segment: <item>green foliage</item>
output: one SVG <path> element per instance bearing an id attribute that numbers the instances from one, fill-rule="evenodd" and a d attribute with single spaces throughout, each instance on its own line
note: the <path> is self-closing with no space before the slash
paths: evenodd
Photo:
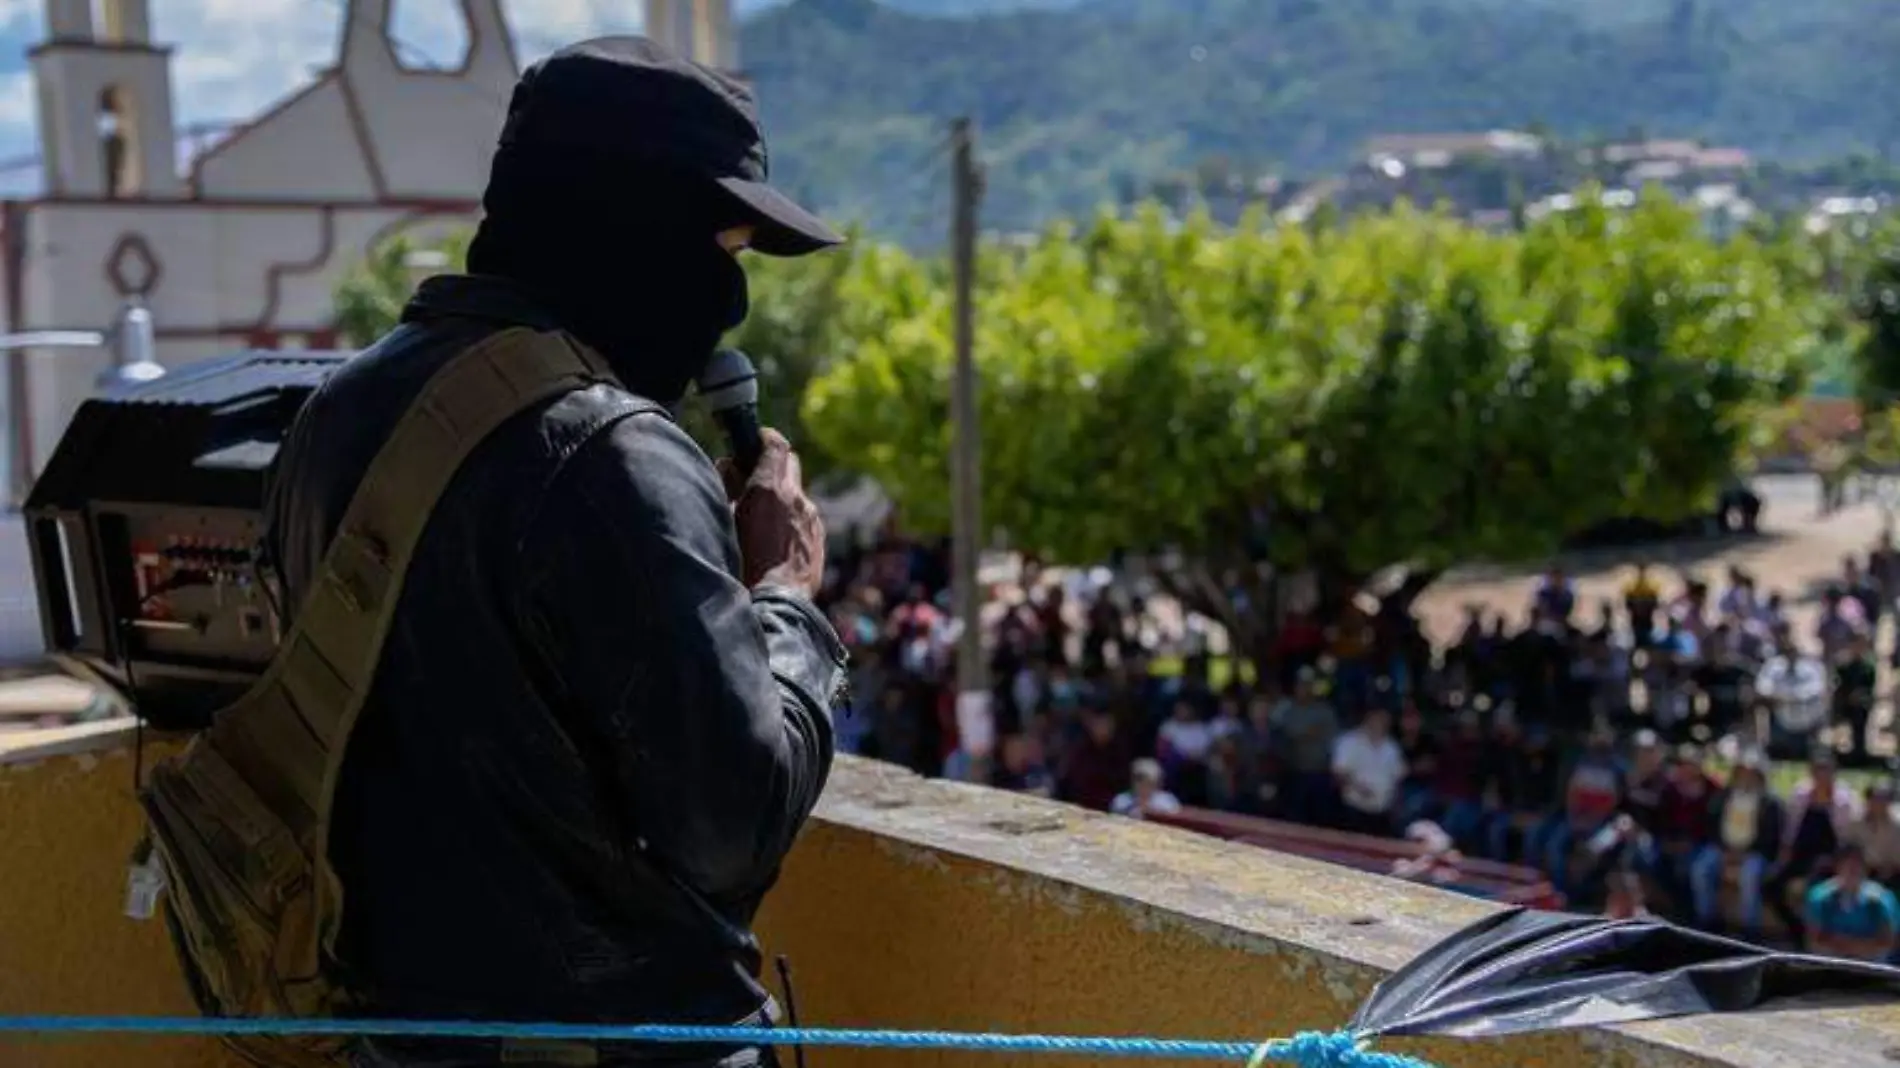
<path id="1" fill-rule="evenodd" d="M 1337 173 L 1371 134 L 1518 127 L 1540 120 L 1562 137 L 1620 136 L 1638 125 L 1665 137 L 1704 137 L 1791 161 L 1900 150 L 1900 9 L 1890 0 L 1363 0 L 1093 0 L 1070 9 L 933 20 L 860 0 L 801 0 L 746 21 L 740 46 L 772 134 L 777 175 L 799 195 L 888 237 L 940 243 L 946 178 L 930 165 L 951 116 L 977 118 L 991 175 L 986 218 L 1000 229 L 1032 228 L 1058 214 L 1077 215 L 1213 157 L 1307 174 Z"/>
<path id="2" fill-rule="evenodd" d="M 1035 240 L 986 247 L 980 265 L 978 348 L 985 521 L 1005 528 L 1016 546 L 1068 561 L 1174 546 L 1221 569 L 1244 567 L 1250 543 L 1280 566 L 1358 577 L 1399 561 L 1434 567 L 1474 557 L 1523 558 L 1550 552 L 1564 535 L 1614 515 L 1679 518 L 1703 507 L 1770 425 L 1763 417 L 1797 394 L 1815 340 L 1801 287 L 1787 283 L 1766 245 L 1748 238 L 1720 246 L 1705 236 L 1694 213 L 1658 198 L 1627 212 L 1607 211 L 1587 205 L 1503 236 L 1408 208 L 1319 228 L 1217 227 L 1203 218 L 1172 224 L 1158 209 L 1048 230 Z M 948 524 L 950 307 L 941 266 L 886 249 L 863 251 L 849 293 L 863 304 L 838 361 L 806 398 L 806 424 L 835 456 L 879 480 L 916 528 L 941 532 Z"/>
<path id="3" fill-rule="evenodd" d="M 417 243 L 402 235 L 381 243 L 340 282 L 335 293 L 335 325 L 345 342 L 363 348 L 395 327 L 417 281 L 425 274 L 460 271 L 465 263 L 470 234 L 459 233 L 433 243 Z"/>
<path id="4" fill-rule="evenodd" d="M 1890 249 L 1874 263 L 1863 282 L 1857 309 L 1866 331 L 1855 352 L 1863 398 L 1872 406 L 1889 408 L 1900 401 L 1900 249 Z"/>

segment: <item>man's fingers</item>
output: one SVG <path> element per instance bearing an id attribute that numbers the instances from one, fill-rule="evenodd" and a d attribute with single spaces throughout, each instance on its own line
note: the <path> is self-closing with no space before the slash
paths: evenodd
<path id="1" fill-rule="evenodd" d="M 791 454 L 791 447 L 787 439 L 777 431 L 768 427 L 762 429 L 761 436 L 763 449 L 759 460 L 750 475 L 750 483 L 762 486 L 776 486 L 783 480 L 787 459 Z"/>
<path id="2" fill-rule="evenodd" d="M 785 453 L 783 483 L 802 490 L 803 486 L 802 469 L 802 463 L 797 453 L 789 451 Z"/>

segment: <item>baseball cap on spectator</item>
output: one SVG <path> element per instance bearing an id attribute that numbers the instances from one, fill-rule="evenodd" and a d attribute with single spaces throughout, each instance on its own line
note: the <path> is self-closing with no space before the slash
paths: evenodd
<path id="1" fill-rule="evenodd" d="M 820 219 L 768 184 L 768 156 L 754 98 L 745 84 L 683 57 L 644 37 L 614 36 L 588 40 L 560 49 L 526 70 L 515 88 L 500 141 L 500 151 L 545 152 L 575 161 L 575 166 L 620 165 L 655 168 L 704 179 L 728 196 L 739 219 L 756 227 L 749 247 L 771 256 L 798 256 L 842 243 L 844 239 Z"/>
<path id="2" fill-rule="evenodd" d="M 1633 739 L 1633 748 L 1637 750 L 1648 750 L 1658 748 L 1661 744 L 1660 739 L 1655 731 L 1648 729 L 1638 730 Z"/>

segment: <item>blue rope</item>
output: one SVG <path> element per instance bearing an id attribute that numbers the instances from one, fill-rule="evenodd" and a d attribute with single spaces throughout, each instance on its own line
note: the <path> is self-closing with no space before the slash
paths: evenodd
<path id="1" fill-rule="evenodd" d="M 1111 1058 L 1143 1058 L 1245 1062 L 1252 1068 L 1274 1061 L 1310 1068 L 1433 1068 L 1411 1057 L 1366 1050 L 1352 1034 L 1312 1032 L 1264 1043 L 1247 1043 L 1131 1037 L 1024 1035 L 854 1029 L 796 1029 L 666 1025 L 524 1024 L 505 1023 L 315 1019 L 190 1018 L 133 1016 L 0 1016 L 0 1033 L 197 1035 L 202 1036 L 341 1036 L 416 1037 L 725 1045 L 764 1045 L 1087 1055 Z"/>

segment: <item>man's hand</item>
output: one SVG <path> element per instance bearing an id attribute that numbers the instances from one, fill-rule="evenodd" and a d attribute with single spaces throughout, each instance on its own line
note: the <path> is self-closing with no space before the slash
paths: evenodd
<path id="1" fill-rule="evenodd" d="M 763 430 L 763 454 L 749 478 L 742 483 L 727 459 L 718 464 L 729 495 L 734 504 L 734 518 L 743 564 L 743 581 L 749 588 L 772 583 L 816 596 L 824 574 L 824 526 L 817 510 L 803 489 L 801 463 L 785 437 L 770 428 Z"/>

